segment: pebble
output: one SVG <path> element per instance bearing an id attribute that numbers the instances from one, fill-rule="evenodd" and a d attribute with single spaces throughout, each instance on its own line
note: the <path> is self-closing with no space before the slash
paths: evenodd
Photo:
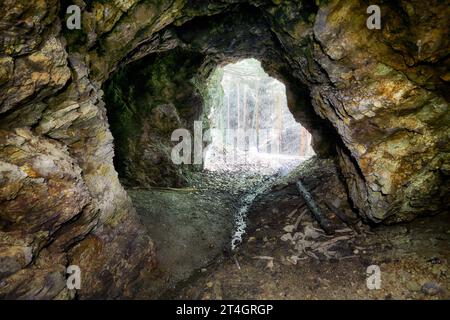
<path id="1" fill-rule="evenodd" d="M 270 259 L 267 263 L 267 268 L 269 268 L 272 272 L 273 270 L 274 264 L 273 259 L 271 261 Z"/>
<path id="2" fill-rule="evenodd" d="M 283 229 L 284 231 L 290 233 L 294 231 L 295 227 L 294 225 L 286 225 Z"/>
<path id="3" fill-rule="evenodd" d="M 290 256 L 285 259 L 294 265 L 297 265 L 297 263 L 299 259 L 299 257 L 295 255 Z"/>
<path id="4" fill-rule="evenodd" d="M 406 284 L 407 289 L 410 291 L 417 292 L 415 291 L 420 291 L 421 289 L 421 287 L 419 283 L 415 281 L 411 280 L 413 281 L 408 281 Z"/>
<path id="5" fill-rule="evenodd" d="M 289 233 L 285 233 L 287 234 L 282 235 L 280 239 L 283 241 L 293 240 L 292 235 Z"/>
<path id="6" fill-rule="evenodd" d="M 432 282 L 427 282 L 422 286 L 421 290 L 424 294 L 432 296 L 436 295 L 440 293 L 441 289 L 436 283 Z"/>
<path id="7" fill-rule="evenodd" d="M 316 239 L 320 237 L 322 235 L 310 226 L 306 226 L 304 231 L 305 237 L 305 238 L 310 239 Z"/>
<path id="8" fill-rule="evenodd" d="M 431 267 L 431 271 L 434 275 L 438 276 L 445 275 L 447 268 L 445 266 L 441 265 L 433 265 L 432 269 Z"/>

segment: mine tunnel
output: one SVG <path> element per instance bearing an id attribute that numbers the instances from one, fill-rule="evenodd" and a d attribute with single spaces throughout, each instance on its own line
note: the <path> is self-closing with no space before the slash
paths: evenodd
<path id="1" fill-rule="evenodd" d="M 362 1 L 125 1 L 82 1 L 80 30 L 66 27 L 68 1 L 45 0 L 39 5 L 8 2 L 1 45 L 0 75 L 0 298 L 19 299 L 449 299 L 450 221 L 448 211 L 449 183 L 449 41 L 448 6 L 437 0 L 425 8 L 417 1 L 382 2 L 383 21 L 380 28 L 367 27 L 367 4 Z M 69 265 L 81 271 L 80 285 L 74 288 L 67 286 Z M 382 282 L 368 283 L 370 270 L 381 271 Z"/>

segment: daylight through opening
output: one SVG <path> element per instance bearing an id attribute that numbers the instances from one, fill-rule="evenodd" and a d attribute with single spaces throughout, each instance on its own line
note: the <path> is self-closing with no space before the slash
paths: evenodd
<path id="1" fill-rule="evenodd" d="M 263 69 L 260 62 L 255 59 L 246 59 L 217 69 L 211 78 L 208 88 L 210 98 L 206 106 L 211 132 L 211 143 L 207 148 L 205 155 L 205 169 L 213 171 L 218 170 L 240 170 L 244 165 L 247 170 L 288 172 L 300 163 L 315 154 L 311 146 L 311 134 L 295 120 L 288 107 L 286 91 L 284 84 L 268 75 Z"/>

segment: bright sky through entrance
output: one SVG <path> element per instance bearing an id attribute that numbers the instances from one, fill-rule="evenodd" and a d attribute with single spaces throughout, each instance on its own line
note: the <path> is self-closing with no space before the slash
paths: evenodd
<path id="1" fill-rule="evenodd" d="M 231 169 L 244 165 L 249 165 L 262 168 L 281 169 L 286 166 L 290 167 L 310 157 L 314 154 L 310 144 L 311 136 L 300 124 L 296 122 L 287 105 L 286 90 L 284 84 L 265 73 L 259 61 L 254 59 L 246 59 L 217 70 L 222 76 L 220 83 L 210 83 L 210 93 L 213 92 L 211 102 L 209 118 L 212 130 L 212 142 L 206 154 L 205 168 L 210 170 Z M 218 85 L 222 88 L 211 88 Z"/>

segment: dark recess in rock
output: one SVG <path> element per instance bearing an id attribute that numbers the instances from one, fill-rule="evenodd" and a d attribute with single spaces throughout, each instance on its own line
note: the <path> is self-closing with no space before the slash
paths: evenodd
<path id="1" fill-rule="evenodd" d="M 337 157 L 352 202 L 360 217 L 374 223 L 392 223 L 409 221 L 419 216 L 448 212 L 450 188 L 449 99 L 450 8 L 446 1 L 385 1 L 380 4 L 383 14 L 382 30 L 366 29 L 367 1 L 236 1 L 162 1 L 140 0 L 112 1 L 74 1 L 82 7 L 82 30 L 70 31 L 65 26 L 65 8 L 71 1 L 20 1 L 3 1 L 0 32 L 0 298 L 73 299 L 76 294 L 65 286 L 66 266 L 76 263 L 86 272 L 76 298 L 130 298 L 135 296 L 133 285 L 154 272 L 157 263 L 154 245 L 138 217 L 119 179 L 129 186 L 181 186 L 185 184 L 184 173 L 171 165 L 168 159 L 169 144 L 159 142 L 176 126 L 189 124 L 203 112 L 202 86 L 216 67 L 248 57 L 259 58 L 266 71 L 286 85 L 290 108 L 295 116 L 312 134 L 314 148 L 319 155 Z"/>

